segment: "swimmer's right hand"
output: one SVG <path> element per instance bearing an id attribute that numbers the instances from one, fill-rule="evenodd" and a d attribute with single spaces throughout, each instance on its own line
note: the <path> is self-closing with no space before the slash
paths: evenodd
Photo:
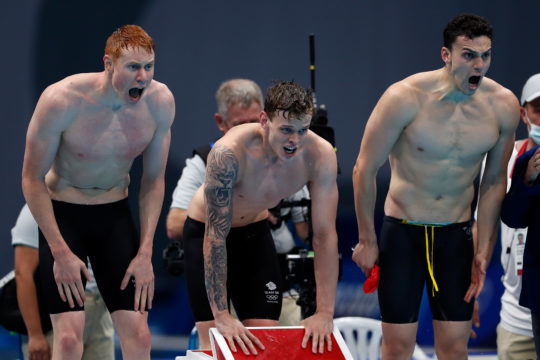
<path id="1" fill-rule="evenodd" d="M 367 278 L 370 274 L 372 269 L 378 258 L 379 250 L 376 242 L 369 242 L 365 243 L 360 241 L 353 250 L 352 259 L 362 270 Z"/>
<path id="2" fill-rule="evenodd" d="M 67 301 L 71 309 L 75 307 L 74 298 L 78 305 L 82 307 L 86 299 L 84 286 L 81 277 L 81 272 L 89 282 L 91 280 L 91 276 L 84 262 L 71 252 L 70 250 L 60 253 L 56 253 L 53 268 L 54 277 L 62 301 Z"/>
<path id="3" fill-rule="evenodd" d="M 215 315 L 215 323 L 216 327 L 221 334 L 227 341 L 232 351 L 236 353 L 237 349 L 235 343 L 239 345 L 245 355 L 251 355 L 249 354 L 257 355 L 258 353 L 254 345 L 254 344 L 263 351 L 265 348 L 258 338 L 253 335 L 241 322 L 233 318 L 227 310 L 225 310 Z"/>

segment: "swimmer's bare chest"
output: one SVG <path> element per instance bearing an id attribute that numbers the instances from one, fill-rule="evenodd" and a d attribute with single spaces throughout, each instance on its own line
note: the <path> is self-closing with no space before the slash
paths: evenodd
<path id="1" fill-rule="evenodd" d="M 140 107 L 137 112 L 130 109 L 116 112 L 103 110 L 99 111 L 89 111 L 85 114 L 75 119 L 62 135 L 54 164 L 54 171 L 62 178 L 72 183 L 73 186 L 84 188 L 93 187 L 100 188 L 110 186 L 118 179 L 126 177 L 133 160 L 145 150 L 152 138 L 155 128 L 155 123 L 151 115 L 146 107 Z"/>
<path id="2" fill-rule="evenodd" d="M 235 185 L 233 199 L 234 212 L 233 218 L 240 220 L 254 213 L 266 210 L 275 206 L 284 198 L 294 193 L 303 187 L 308 182 L 307 170 L 302 166 L 287 164 L 291 166 L 261 168 L 257 167 L 252 168 L 248 171 L 243 173 L 242 179 Z"/>
<path id="3" fill-rule="evenodd" d="M 496 144 L 499 134 L 499 126 L 493 110 L 483 102 L 465 105 L 447 104 L 437 102 L 425 105 L 414 119 L 404 130 L 392 152 L 392 156 L 398 159 L 402 158 L 413 165 L 426 165 L 430 163 L 438 163 L 442 166 L 468 167 L 476 163 Z"/>
<path id="4" fill-rule="evenodd" d="M 480 169 L 483 156 L 494 147 L 498 139 L 499 129 L 497 120 L 492 110 L 482 105 L 475 107 L 429 107 L 418 113 L 417 117 L 405 128 L 390 155 L 390 163 L 392 171 L 390 187 L 385 204 L 385 212 L 389 215 L 401 218 L 426 221 L 457 221 L 467 217 L 473 194 L 473 182 Z"/>

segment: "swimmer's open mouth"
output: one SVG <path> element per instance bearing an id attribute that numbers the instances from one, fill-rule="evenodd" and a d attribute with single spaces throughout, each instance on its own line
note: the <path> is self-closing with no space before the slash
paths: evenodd
<path id="1" fill-rule="evenodd" d="M 129 96 L 134 99 L 137 99 L 141 97 L 144 90 L 144 89 L 135 88 L 131 88 L 129 91 Z"/>
<path id="2" fill-rule="evenodd" d="M 292 155 L 296 152 L 297 148 L 295 147 L 290 147 L 286 146 L 282 148 L 284 148 L 286 154 L 291 155 Z"/>
<path id="3" fill-rule="evenodd" d="M 480 82 L 481 76 L 471 76 L 469 79 L 469 83 L 473 85 L 477 85 Z"/>

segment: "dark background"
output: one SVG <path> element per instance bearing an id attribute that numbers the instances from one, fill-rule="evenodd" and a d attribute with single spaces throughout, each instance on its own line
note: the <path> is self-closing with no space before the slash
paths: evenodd
<path id="1" fill-rule="evenodd" d="M 313 32 L 316 37 L 317 100 L 328 108 L 329 124 L 335 129 L 338 159 L 343 174 L 338 176 L 340 195 L 338 218 L 340 248 L 346 258 L 350 258 L 350 248 L 356 241 L 357 234 L 351 183 L 352 169 L 357 155 L 365 124 L 379 97 L 389 85 L 413 73 L 442 67 L 440 55 L 443 28 L 452 17 L 463 12 L 472 12 L 486 17 L 494 25 L 493 58 L 489 76 L 519 96 L 523 84 L 529 76 L 539 71 L 538 22 L 540 3 L 532 0 L 508 1 L 495 0 L 438 2 L 432 1 L 302 1 L 280 0 L 269 1 L 147 0 L 117 1 L 1 0 L 0 32 L 3 36 L 0 69 L 2 84 L 0 107 L 4 130 L 0 132 L 0 154 L 3 169 L 0 184 L 4 209 L 0 222 L 0 274 L 6 273 L 14 265 L 9 233 L 24 202 L 20 185 L 26 129 L 39 95 L 46 86 L 72 73 L 101 71 L 104 45 L 107 36 L 119 26 L 129 23 L 139 24 L 152 36 L 156 44 L 156 62 L 155 79 L 168 85 L 176 99 L 176 117 L 172 129 L 172 140 L 168 164 L 164 205 L 154 244 L 154 263 L 157 291 L 156 303 L 181 307 L 181 312 L 172 316 L 176 324 L 161 326 L 164 332 L 184 332 L 191 324 L 178 326 L 178 318 L 191 318 L 182 293 L 183 279 L 173 277 L 164 272 L 159 256 L 167 243 L 164 221 L 171 194 L 186 158 L 194 148 L 219 135 L 212 116 L 215 111 L 214 93 L 222 81 L 236 76 L 254 79 L 264 91 L 274 79 L 295 80 L 309 87 L 309 58 L 308 35 Z M 385 165 L 379 173 L 377 220 L 382 214 L 382 203 L 389 178 L 389 168 Z M 136 160 L 133 170 L 133 192 L 137 190 L 141 162 Z M 350 265 L 344 277 L 353 279 L 360 273 Z M 527 132 L 521 123 L 518 134 L 522 136 Z M 498 294 L 490 300 L 498 304 Z M 490 314 L 498 318 L 498 308 Z"/>

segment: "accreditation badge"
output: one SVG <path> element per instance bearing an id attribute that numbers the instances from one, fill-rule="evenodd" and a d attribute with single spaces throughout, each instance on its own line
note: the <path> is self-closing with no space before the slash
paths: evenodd
<path id="1" fill-rule="evenodd" d="M 523 264 L 523 256 L 524 252 L 527 233 L 527 229 L 516 229 L 513 236 L 512 247 L 512 253 L 514 254 L 513 258 L 515 263 L 515 268 L 518 276 L 522 276 Z"/>

